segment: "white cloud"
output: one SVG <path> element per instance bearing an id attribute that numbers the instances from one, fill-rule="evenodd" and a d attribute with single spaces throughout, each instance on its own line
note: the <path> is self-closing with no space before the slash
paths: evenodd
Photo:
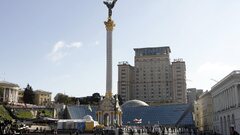
<path id="1" fill-rule="evenodd" d="M 225 72 L 223 73 L 229 72 L 237 68 L 235 67 L 237 66 L 228 65 L 221 63 L 215 63 L 207 62 L 205 63 L 199 67 L 198 72 L 203 73 L 207 73 L 205 72 L 210 73 L 220 73 Z"/>
<path id="2" fill-rule="evenodd" d="M 80 48 L 82 46 L 81 42 L 74 42 L 69 45 L 66 45 L 67 48 Z"/>
<path id="3" fill-rule="evenodd" d="M 82 45 L 82 43 L 80 42 L 73 42 L 69 44 L 68 44 L 63 41 L 59 41 L 55 44 L 54 45 L 52 50 L 48 55 L 48 59 L 49 57 L 51 61 L 56 62 L 62 59 L 68 55 L 69 55 L 72 49 L 76 49 L 81 47 Z"/>
<path id="4" fill-rule="evenodd" d="M 95 45 L 99 45 L 99 41 L 95 41 Z"/>
<path id="5" fill-rule="evenodd" d="M 212 86 L 216 84 L 216 81 L 219 81 L 234 70 L 238 70 L 239 65 L 231 65 L 218 62 L 206 62 L 199 66 L 199 68 L 195 71 L 197 72 L 192 72 L 186 76 L 192 81 L 189 81 L 187 82 L 188 88 L 193 87 L 197 88 L 201 88 L 207 90 L 207 89 L 210 90 Z"/>

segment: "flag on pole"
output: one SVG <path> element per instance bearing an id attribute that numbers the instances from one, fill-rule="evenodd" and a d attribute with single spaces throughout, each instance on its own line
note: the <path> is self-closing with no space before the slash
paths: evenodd
<path id="1" fill-rule="evenodd" d="M 88 108 L 88 110 L 92 112 L 92 109 L 89 103 Z"/>
<path id="2" fill-rule="evenodd" d="M 136 117 L 133 121 L 138 124 L 142 123 L 142 119 L 137 119 Z"/>

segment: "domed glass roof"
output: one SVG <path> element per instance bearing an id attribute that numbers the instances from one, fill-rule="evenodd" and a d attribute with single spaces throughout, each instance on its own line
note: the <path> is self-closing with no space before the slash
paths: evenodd
<path id="1" fill-rule="evenodd" d="M 86 115 L 86 117 L 85 115 L 83 119 L 85 119 L 87 121 L 93 121 L 93 120 L 92 116 L 88 115 Z"/>
<path id="2" fill-rule="evenodd" d="M 140 100 L 132 100 L 125 102 L 122 106 L 123 108 L 128 107 L 135 107 L 146 106 L 150 106 L 148 104 Z"/>

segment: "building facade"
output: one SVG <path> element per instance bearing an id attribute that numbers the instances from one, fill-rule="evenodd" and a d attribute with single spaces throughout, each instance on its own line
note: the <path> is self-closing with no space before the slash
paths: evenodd
<path id="1" fill-rule="evenodd" d="M 35 97 L 34 95 L 34 104 L 38 105 L 43 106 L 49 105 L 51 102 L 51 94 L 53 93 L 41 90 L 35 90 L 34 93 Z"/>
<path id="2" fill-rule="evenodd" d="M 18 92 L 20 89 L 20 87 L 16 84 L 4 81 L 0 81 L 0 98 L 1 102 L 15 103 L 18 102 Z"/>
<path id="3" fill-rule="evenodd" d="M 135 53 L 135 90 L 133 93 L 133 98 L 144 101 L 150 104 L 152 104 L 160 102 L 166 102 L 172 100 L 172 95 L 173 93 L 171 87 L 171 65 L 169 55 L 171 51 L 169 47 L 162 47 L 158 48 L 140 48 L 134 49 Z"/>
<path id="4" fill-rule="evenodd" d="M 188 89 L 187 90 L 187 103 L 192 104 L 194 104 L 194 101 L 198 100 L 199 97 L 202 93 L 203 95 L 203 90 L 202 89 L 190 88 Z"/>
<path id="5" fill-rule="evenodd" d="M 187 102 L 186 93 L 186 69 L 185 62 L 181 59 L 175 59 L 173 63 L 172 61 L 172 82 L 173 86 L 172 84 L 173 90 L 173 98 L 174 102 L 179 103 L 185 103 Z"/>
<path id="6" fill-rule="evenodd" d="M 194 110 L 195 124 L 199 131 L 203 133 L 212 133 L 213 131 L 213 110 L 212 97 L 210 92 L 207 91 L 203 93 L 195 103 Z"/>
<path id="7" fill-rule="evenodd" d="M 121 93 L 121 95 L 123 102 L 127 101 L 132 99 L 132 95 L 134 95 L 132 93 L 134 89 L 134 67 L 133 67 L 129 64 L 127 63 L 129 62 L 121 62 L 120 64 L 119 62 L 118 69 L 118 93 Z"/>
<path id="8" fill-rule="evenodd" d="M 195 124 L 195 125 L 198 129 L 202 126 L 200 125 L 203 125 L 201 119 L 200 120 L 200 115 L 201 111 L 199 110 L 200 108 L 200 106 L 198 102 L 196 101 L 195 100 L 193 105 L 194 107 L 193 117 Z"/>
<path id="9" fill-rule="evenodd" d="M 19 90 L 18 95 L 18 103 L 24 103 L 23 97 L 24 95 L 24 91 L 23 90 Z"/>
<path id="10" fill-rule="evenodd" d="M 240 132 L 240 70 L 237 70 L 232 72 L 221 80 L 211 88 L 211 92 L 213 99 L 213 111 L 214 115 L 213 122 L 213 127 L 214 131 L 221 134 L 228 135 L 230 134 L 229 128 L 233 125 L 237 131 L 238 132 Z"/>
<path id="11" fill-rule="evenodd" d="M 143 48 L 138 48 L 134 49 L 135 53 L 135 64 L 134 66 L 123 64 L 118 65 L 119 70 L 118 87 L 118 92 L 121 96 L 125 97 L 125 84 L 119 82 L 131 82 L 127 85 L 128 87 L 128 94 L 130 94 L 125 101 L 135 99 L 141 100 L 151 105 L 157 105 L 167 103 L 186 103 L 186 69 L 184 61 L 178 59 L 171 63 L 170 58 L 170 54 L 171 52 L 170 47 L 165 47 Z M 129 70 L 123 70 L 124 68 Z M 132 71 L 127 73 L 126 71 Z"/>

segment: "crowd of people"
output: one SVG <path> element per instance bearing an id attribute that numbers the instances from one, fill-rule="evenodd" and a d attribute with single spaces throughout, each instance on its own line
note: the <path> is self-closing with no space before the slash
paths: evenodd
<path id="1" fill-rule="evenodd" d="M 190 135 L 197 135 L 197 132 L 195 128 L 181 128 L 177 127 L 163 126 L 128 126 L 124 128 L 124 132 L 126 132 L 130 134 L 131 135 L 135 134 L 136 133 L 140 133 L 138 134 L 145 133 L 153 135 L 157 135 L 174 134 L 184 134 L 188 133 Z"/>
<path id="2" fill-rule="evenodd" d="M 0 121 L 0 135 L 6 135 L 4 134 L 12 135 L 16 134 L 17 130 L 18 130 L 18 126 L 17 123 L 10 120 L 2 120 L 4 121 Z"/>

